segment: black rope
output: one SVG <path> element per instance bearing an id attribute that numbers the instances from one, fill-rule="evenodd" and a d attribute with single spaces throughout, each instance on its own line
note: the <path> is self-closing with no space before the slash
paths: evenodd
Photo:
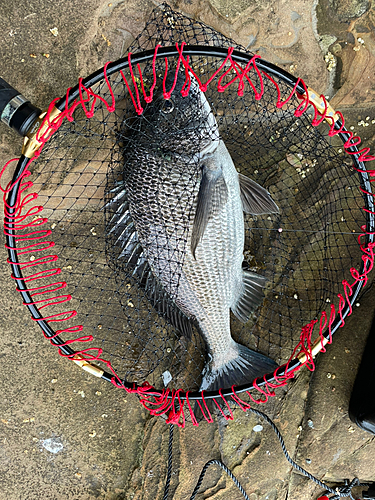
<path id="1" fill-rule="evenodd" d="M 215 464 L 220 466 L 227 474 L 231 478 L 246 500 L 250 500 L 248 496 L 242 486 L 238 480 L 228 468 L 219 460 L 214 459 L 207 462 L 203 468 L 195 488 L 189 500 L 194 500 L 199 490 L 205 474 L 209 466 Z"/>
<path id="2" fill-rule="evenodd" d="M 326 484 L 317 478 L 300 466 L 292 459 L 287 451 L 283 438 L 279 430 L 272 420 L 264 413 L 258 410 L 249 407 L 249 411 L 259 416 L 265 420 L 271 427 L 273 429 L 279 440 L 284 454 L 289 463 L 297 470 L 320 486 L 328 492 L 334 494 L 334 496 L 330 497 L 330 500 L 334 500 L 338 499 L 342 497 L 348 497 L 352 500 L 356 500 L 355 499 L 352 494 L 352 488 L 355 486 L 368 486 L 368 483 L 360 483 L 359 478 L 354 478 L 350 483 L 347 479 L 344 485 L 334 488 L 330 487 Z"/>
<path id="3" fill-rule="evenodd" d="M 333 488 L 321 481 L 296 463 L 290 456 L 287 450 L 282 436 L 279 430 L 272 420 L 264 413 L 249 407 L 249 411 L 264 419 L 271 427 L 277 436 L 279 440 L 284 454 L 289 463 L 298 471 L 316 483 L 328 493 L 333 494 L 329 500 L 337 500 L 343 497 L 347 497 L 353 500 L 355 500 L 352 493 L 352 488 L 356 486 L 372 486 L 368 483 L 360 483 L 359 479 L 355 478 L 350 482 L 346 479 L 344 485 Z M 209 461 L 205 464 L 192 494 L 189 500 L 194 500 L 200 488 L 207 470 L 210 465 L 217 465 L 221 467 L 233 481 L 246 500 L 250 500 L 244 489 L 238 480 L 228 468 L 219 460 L 214 459 Z M 168 454 L 168 468 L 167 477 L 163 500 L 168 500 L 168 496 L 172 469 L 172 455 L 173 433 L 173 423 L 170 426 Z"/>
<path id="4" fill-rule="evenodd" d="M 168 466 L 166 483 L 164 493 L 163 500 L 168 500 L 168 498 L 170 483 L 172 471 L 172 456 L 173 436 L 174 424 L 170 424 L 169 431 L 169 435 L 168 456 Z"/>

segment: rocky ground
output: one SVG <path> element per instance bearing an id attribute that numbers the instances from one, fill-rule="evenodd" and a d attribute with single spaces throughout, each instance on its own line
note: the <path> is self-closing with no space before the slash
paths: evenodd
<path id="1" fill-rule="evenodd" d="M 13 500 L 56 499 L 147 500 L 163 498 L 169 430 L 163 419 L 151 418 L 132 395 L 125 397 L 109 384 L 93 378 L 60 358 L 31 320 L 15 290 L 3 248 L 0 252 L 1 293 L 0 378 L 0 499 Z M 375 148 L 375 9 L 368 0 L 182 0 L 171 3 L 172 7 L 208 24 L 272 62 L 303 78 L 313 88 L 328 96 L 333 107 L 343 112 L 348 127 L 361 136 L 366 146 Z M 70 0 L 36 0 L 23 6 L 14 1 L 0 3 L 1 75 L 42 109 L 53 98 L 62 94 L 81 77 L 124 54 L 127 47 L 142 29 L 156 2 L 127 0 Z M 348 416 L 348 402 L 375 308 L 375 293 L 369 286 L 360 303 L 324 355 L 318 356 L 316 372 L 304 371 L 262 409 L 273 418 L 285 437 L 287 448 L 296 461 L 322 480 L 336 482 L 357 476 L 364 481 L 375 481 L 375 437 L 353 425 Z M 229 466 L 244 486 L 251 500 L 315 500 L 323 490 L 293 471 L 283 455 L 275 435 L 267 425 L 251 415 L 237 412 L 234 421 L 175 430 L 173 467 L 170 499 L 187 500 L 191 494 L 202 467 L 209 459 L 218 458 Z M 198 497 L 218 500 L 242 498 L 232 482 L 215 465 L 207 474 Z M 0 163 L 19 155 L 20 141 L 13 132 L 1 126 Z M 253 431 L 258 422 L 264 427 L 261 432 Z"/>

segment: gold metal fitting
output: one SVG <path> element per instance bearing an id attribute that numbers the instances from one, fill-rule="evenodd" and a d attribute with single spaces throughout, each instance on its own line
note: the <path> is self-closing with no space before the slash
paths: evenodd
<path id="1" fill-rule="evenodd" d="M 321 98 L 319 93 L 315 92 L 312 88 L 308 87 L 309 101 L 312 102 L 320 113 L 324 113 L 326 108 L 325 103 L 326 102 L 328 106 L 326 111 L 325 120 L 330 124 L 332 124 L 332 121 L 327 117 L 331 117 L 335 123 L 340 117 L 328 102 L 329 101 L 325 101 Z"/>
<path id="2" fill-rule="evenodd" d="M 326 338 L 321 339 L 320 336 L 313 342 L 311 353 L 312 357 L 315 357 L 328 342 L 330 340 Z M 306 362 L 307 358 L 306 354 L 302 351 L 301 353 L 297 355 L 297 358 L 300 362 L 302 364 Z"/>
<path id="3" fill-rule="evenodd" d="M 95 377 L 101 378 L 104 373 L 104 370 L 103 370 L 97 366 L 89 363 L 82 355 L 78 354 L 77 354 L 72 358 L 71 358 L 73 362 L 92 375 L 97 376 Z"/>
<path id="4" fill-rule="evenodd" d="M 28 158 L 32 158 L 36 151 L 42 146 L 42 142 L 38 141 L 36 136 L 39 131 L 39 135 L 43 135 L 48 129 L 48 121 L 46 121 L 42 127 L 42 123 L 48 111 L 44 111 L 38 118 L 28 132 L 24 140 L 22 151 L 23 155 Z M 49 113 L 49 117 L 50 121 L 54 120 L 61 112 L 57 107 L 53 107 Z"/>

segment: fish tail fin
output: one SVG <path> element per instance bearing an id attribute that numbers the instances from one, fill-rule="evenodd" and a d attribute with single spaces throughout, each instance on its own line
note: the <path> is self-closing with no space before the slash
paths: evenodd
<path id="1" fill-rule="evenodd" d="M 238 386 L 251 382 L 258 377 L 261 377 L 268 373 L 273 372 L 278 366 L 272 359 L 260 353 L 254 351 L 238 343 L 234 343 L 229 352 L 229 361 L 216 368 L 213 367 L 214 361 L 212 359 L 207 362 L 203 370 L 200 391 L 214 391 L 220 388 L 231 388 L 233 385 Z M 196 418 L 201 418 L 202 414 L 198 405 L 196 404 L 194 410 Z M 210 411 L 216 406 L 211 403 L 208 407 Z M 233 352 L 237 354 L 233 356 Z"/>

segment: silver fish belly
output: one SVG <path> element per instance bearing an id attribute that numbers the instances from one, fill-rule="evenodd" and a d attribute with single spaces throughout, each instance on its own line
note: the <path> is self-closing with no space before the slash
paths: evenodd
<path id="1" fill-rule="evenodd" d="M 244 221 L 238 176 L 235 166 L 224 144 L 221 140 L 211 160 L 222 165 L 222 175 L 228 192 L 226 203 L 214 214 L 208 222 L 201 240 L 197 246 L 194 259 L 191 251 L 187 253 L 183 267 L 183 272 L 192 289 L 194 296 L 178 297 L 178 301 L 185 306 L 198 321 L 199 328 L 206 341 L 208 350 L 212 358 L 211 367 L 215 372 L 238 356 L 230 331 L 230 309 L 237 301 L 242 289 L 242 268 L 244 244 Z M 190 250 L 192 231 L 190 231 L 188 245 Z"/>

